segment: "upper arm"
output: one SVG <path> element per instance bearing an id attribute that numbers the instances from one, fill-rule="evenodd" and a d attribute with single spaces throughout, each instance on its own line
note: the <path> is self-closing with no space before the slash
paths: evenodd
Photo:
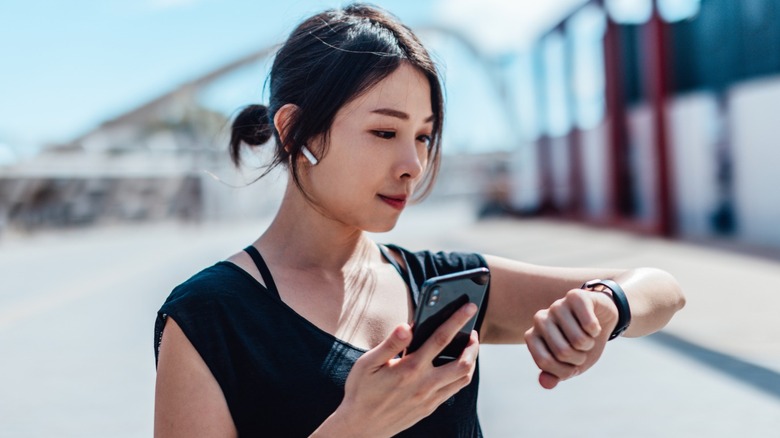
<path id="1" fill-rule="evenodd" d="M 534 265 L 494 256 L 484 256 L 491 272 L 490 295 L 482 330 L 480 334 L 480 342 L 485 344 L 496 343 L 524 343 L 524 332 L 533 325 L 533 318 L 537 311 L 547 308 L 556 300 L 565 296 L 568 291 L 580 287 L 583 282 L 595 278 L 611 278 L 623 271 L 597 268 L 569 268 Z"/>
<path id="2" fill-rule="evenodd" d="M 206 364 L 175 321 L 168 316 L 160 345 L 155 394 L 154 436 L 159 437 L 189 437 L 193 436 L 206 437 L 236 437 L 237 433 L 222 390 Z"/>

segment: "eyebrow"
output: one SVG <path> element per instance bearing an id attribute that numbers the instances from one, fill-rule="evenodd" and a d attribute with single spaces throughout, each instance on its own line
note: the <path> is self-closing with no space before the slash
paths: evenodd
<path id="1" fill-rule="evenodd" d="M 380 108 L 370 111 L 373 113 L 384 115 L 397 118 L 403 120 L 409 120 L 410 117 L 407 113 L 393 109 L 389 108 Z M 425 118 L 425 123 L 432 122 L 435 117 L 432 113 L 426 120 Z"/>

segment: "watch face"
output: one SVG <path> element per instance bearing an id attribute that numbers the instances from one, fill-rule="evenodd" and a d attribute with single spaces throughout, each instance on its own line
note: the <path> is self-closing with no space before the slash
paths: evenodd
<path id="1" fill-rule="evenodd" d="M 596 291 L 602 291 L 605 289 L 609 289 L 602 283 L 600 282 L 603 280 L 597 279 L 593 280 L 591 280 L 586 282 L 582 287 L 584 289 L 588 289 Z"/>

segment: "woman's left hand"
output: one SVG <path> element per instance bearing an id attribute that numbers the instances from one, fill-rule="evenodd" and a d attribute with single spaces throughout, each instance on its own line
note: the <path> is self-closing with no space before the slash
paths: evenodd
<path id="1" fill-rule="evenodd" d="M 538 311 L 534 317 L 534 324 L 525 334 L 525 340 L 534 361 L 541 370 L 539 382 L 543 388 L 552 389 L 561 381 L 578 375 L 590 368 L 600 357 L 610 334 L 617 324 L 618 311 L 608 292 L 597 292 L 574 289 L 567 293 L 565 297 L 554 302 L 549 308 Z"/>

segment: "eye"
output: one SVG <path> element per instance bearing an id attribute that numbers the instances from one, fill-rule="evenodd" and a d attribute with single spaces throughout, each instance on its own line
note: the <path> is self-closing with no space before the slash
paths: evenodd
<path id="1" fill-rule="evenodd" d="M 378 137 L 384 139 L 391 139 L 395 137 L 396 133 L 392 131 L 386 131 L 376 130 L 371 132 Z"/>
<path id="2" fill-rule="evenodd" d="M 417 137 L 418 142 L 419 141 L 425 143 L 427 149 L 428 148 L 429 149 L 432 145 L 432 140 L 430 135 L 421 135 Z"/>

